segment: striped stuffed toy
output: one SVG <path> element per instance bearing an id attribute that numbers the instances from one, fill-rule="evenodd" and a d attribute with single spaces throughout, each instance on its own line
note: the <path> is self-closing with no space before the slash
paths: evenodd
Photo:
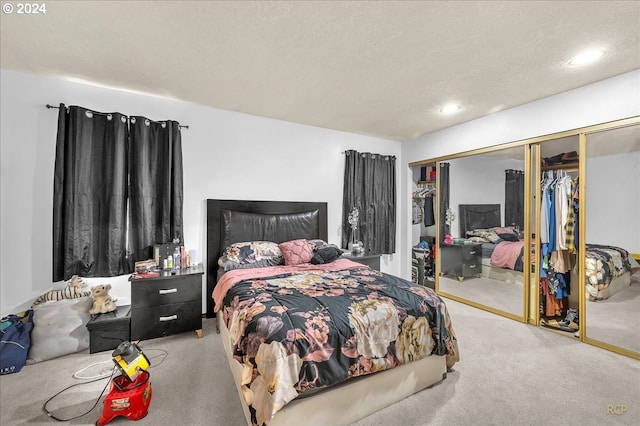
<path id="1" fill-rule="evenodd" d="M 91 292 L 88 288 L 87 284 L 83 279 L 74 274 L 64 289 L 56 290 L 51 290 L 38 297 L 32 305 L 32 308 L 39 304 L 50 301 L 57 301 L 65 299 L 71 299 L 91 296 Z"/>

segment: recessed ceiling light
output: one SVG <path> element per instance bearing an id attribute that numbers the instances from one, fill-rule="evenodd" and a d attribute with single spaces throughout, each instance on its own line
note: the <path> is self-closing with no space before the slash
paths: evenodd
<path id="1" fill-rule="evenodd" d="M 585 51 L 577 55 L 568 62 L 569 65 L 574 66 L 578 66 L 587 65 L 596 62 L 604 56 L 605 50 L 595 49 L 591 50 Z"/>
<path id="2" fill-rule="evenodd" d="M 443 114 L 453 114 L 457 112 L 461 109 L 460 105 L 453 103 L 451 103 L 444 106 L 439 110 Z"/>

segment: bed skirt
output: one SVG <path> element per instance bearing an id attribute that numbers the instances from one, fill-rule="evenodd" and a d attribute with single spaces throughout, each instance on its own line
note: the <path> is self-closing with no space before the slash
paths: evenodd
<path id="1" fill-rule="evenodd" d="M 481 277 L 493 279 L 505 282 L 522 284 L 524 280 L 523 272 L 500 267 L 496 267 L 489 264 L 489 259 L 482 258 L 482 270 Z"/>
<path id="2" fill-rule="evenodd" d="M 631 272 L 626 272 L 621 275 L 612 279 L 611 283 L 605 288 L 599 289 L 595 286 L 588 284 L 585 287 L 585 298 L 589 301 L 601 301 L 609 298 L 630 285 L 631 281 Z M 572 283 L 575 278 L 577 284 L 578 277 L 572 271 Z"/>

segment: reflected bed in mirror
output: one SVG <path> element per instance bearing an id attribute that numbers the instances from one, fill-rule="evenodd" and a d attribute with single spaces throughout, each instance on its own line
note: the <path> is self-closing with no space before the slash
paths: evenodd
<path id="1" fill-rule="evenodd" d="M 455 214 L 455 221 L 441 222 L 440 235 L 450 234 L 458 244 L 447 245 L 441 244 L 436 257 L 436 264 L 440 266 L 436 286 L 443 295 L 519 321 L 525 321 L 525 281 L 522 271 L 522 258 L 516 252 L 515 259 L 507 263 L 512 267 L 496 267 L 491 264 L 491 255 L 497 247 L 496 241 L 470 241 L 471 236 L 466 235 L 467 230 L 498 228 L 506 224 L 517 223 L 523 228 L 525 223 L 524 203 L 525 189 L 524 181 L 525 149 L 522 145 L 481 152 L 448 160 L 449 197 L 445 203 Z M 520 257 L 520 271 L 515 270 L 517 257 Z"/>
<path id="2" fill-rule="evenodd" d="M 459 208 L 460 212 L 460 235 L 465 237 L 467 242 L 480 243 L 482 250 L 482 276 L 515 283 L 523 283 L 523 253 L 524 242 L 520 237 L 518 230 L 514 227 L 501 227 L 501 204 L 479 204 L 469 205 L 461 204 Z"/>
<path id="3" fill-rule="evenodd" d="M 440 278 L 440 290 L 516 316 L 523 316 L 523 253 L 524 242 L 514 227 L 502 227 L 501 204 L 459 204 L 461 247 L 457 250 L 462 251 L 461 259 L 463 265 L 477 263 L 477 273 L 470 279 L 464 275 L 456 277 L 449 264 L 457 259 L 451 259 L 453 247 L 442 245 L 442 270 L 443 274 Z M 471 253 L 477 254 L 472 259 Z"/>

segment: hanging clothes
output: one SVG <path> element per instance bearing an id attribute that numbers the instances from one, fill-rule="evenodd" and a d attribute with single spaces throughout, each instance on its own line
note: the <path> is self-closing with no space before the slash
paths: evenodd
<path id="1" fill-rule="evenodd" d="M 414 224 L 418 224 L 422 222 L 423 209 L 420 202 L 422 200 L 416 199 L 414 196 L 412 203 L 412 223 Z"/>
<path id="2" fill-rule="evenodd" d="M 570 272 L 575 262 L 575 254 L 577 222 L 577 178 L 571 178 L 564 171 L 560 170 L 556 172 L 546 172 L 541 183 L 540 231 L 541 251 L 540 274 L 540 313 L 544 316 L 552 317 L 561 315 L 566 306 L 566 300 L 571 291 L 571 279 Z"/>
<path id="3" fill-rule="evenodd" d="M 542 244 L 547 244 L 549 241 L 549 225 L 548 220 L 550 204 L 549 195 L 549 187 L 552 180 L 550 175 L 546 175 L 541 185 L 542 195 L 540 213 L 540 232 L 539 239 Z"/>
<path id="4" fill-rule="evenodd" d="M 578 223 L 578 211 L 579 207 L 578 196 L 578 177 L 571 180 L 571 194 L 572 194 L 566 228 L 566 232 L 567 250 L 571 253 L 575 253 L 577 252 L 576 248 L 578 243 L 578 234 L 579 230 Z"/>
<path id="5" fill-rule="evenodd" d="M 435 194 L 435 187 L 430 184 L 419 184 L 417 190 L 413 192 L 413 206 L 414 212 L 412 216 L 414 225 L 423 222 L 425 226 L 435 226 L 435 219 L 433 198 Z M 415 209 L 420 209 L 420 211 L 416 213 Z"/>
<path id="6" fill-rule="evenodd" d="M 566 231 L 565 231 L 568 220 L 571 193 L 571 177 L 567 176 L 564 172 L 560 172 L 560 176 L 557 180 L 555 193 L 556 197 L 556 233 L 556 250 L 567 250 L 566 237 Z"/>
<path id="7" fill-rule="evenodd" d="M 435 226 L 435 220 L 434 207 L 433 198 L 434 197 L 430 196 L 425 198 L 424 209 L 424 226 Z"/>

